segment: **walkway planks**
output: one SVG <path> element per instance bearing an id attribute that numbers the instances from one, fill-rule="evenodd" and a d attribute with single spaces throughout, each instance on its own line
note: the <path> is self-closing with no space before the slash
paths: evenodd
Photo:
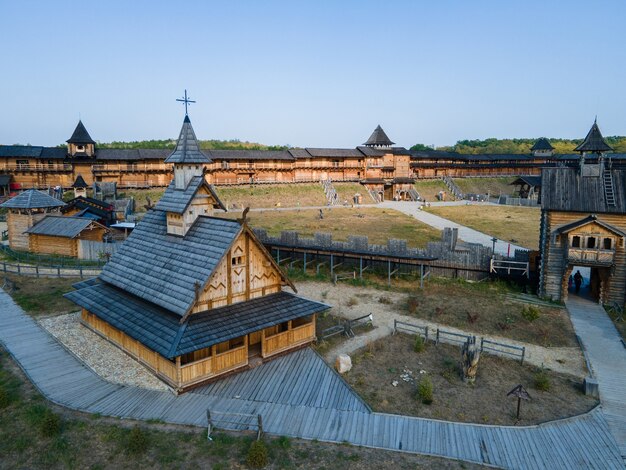
<path id="1" fill-rule="evenodd" d="M 220 411 L 263 415 L 265 431 L 272 434 L 334 442 L 349 442 L 355 445 L 440 456 L 508 468 L 527 469 L 624 468 L 621 457 L 602 412 L 598 409 L 578 417 L 531 427 L 502 427 L 455 423 L 369 412 L 366 406 L 314 352 L 305 350 L 283 357 L 252 370 L 203 387 L 197 391 L 178 396 L 169 393 L 113 384 L 103 380 L 67 351 L 16 305 L 8 295 L 0 290 L 0 340 L 40 391 L 53 402 L 82 411 L 132 419 L 157 419 L 171 423 L 206 426 L 206 408 Z M 301 379 L 297 369 L 304 365 L 312 367 L 315 372 Z M 293 373 L 280 367 L 286 363 Z"/>
<path id="2" fill-rule="evenodd" d="M 622 456 L 626 459 L 626 350 L 622 344 L 620 335 L 602 306 L 589 300 L 571 294 L 565 303 L 576 331 L 583 343 L 594 375 L 599 382 L 599 387 L 603 413 L 613 436 L 617 442 Z"/>

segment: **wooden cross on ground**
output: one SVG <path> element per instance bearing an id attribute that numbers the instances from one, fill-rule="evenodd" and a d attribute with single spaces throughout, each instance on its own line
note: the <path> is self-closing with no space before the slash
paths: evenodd
<path id="1" fill-rule="evenodd" d="M 520 418 L 520 407 L 522 399 L 526 400 L 530 400 L 531 398 L 527 391 L 523 387 L 520 383 L 513 389 L 507 393 L 507 397 L 514 396 L 518 398 L 517 411 L 517 416 L 518 421 Z"/>

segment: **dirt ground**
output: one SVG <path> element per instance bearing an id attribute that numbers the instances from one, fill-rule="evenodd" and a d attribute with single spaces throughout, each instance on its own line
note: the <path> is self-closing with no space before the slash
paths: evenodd
<path id="1" fill-rule="evenodd" d="M 80 413 L 49 404 L 34 388 L 4 350 L 0 350 L 0 390 L 9 398 L 0 400 L 0 469 L 28 468 L 33 470 L 71 468 L 150 470 L 163 468 L 172 469 L 199 468 L 221 470 L 250 468 L 245 464 L 247 452 L 252 442 L 252 436 L 214 432 L 212 442 L 207 442 L 205 429 L 173 425 L 156 422 L 136 422 Z M 267 469 L 331 469 L 339 467 L 346 470 L 391 468 L 398 469 L 479 469 L 479 465 L 432 457 L 281 437 L 266 436 L 264 440 L 268 448 L 269 462 Z M 47 425 L 51 414 L 59 417 L 58 427 Z"/>
<path id="2" fill-rule="evenodd" d="M 592 409 L 598 401 L 582 394 L 581 380 L 547 371 L 551 388 L 547 391 L 536 390 L 533 379 L 538 369 L 530 366 L 522 366 L 516 361 L 485 355 L 480 358 L 477 378 L 474 385 L 465 384 L 460 377 L 459 368 L 460 350 L 457 346 L 429 344 L 423 352 L 417 354 L 413 349 L 415 336 L 400 334 L 374 342 L 353 356 L 353 369 L 343 376 L 375 411 L 473 423 L 508 425 L 529 425 L 580 414 Z M 433 403 L 429 405 L 423 404 L 416 396 L 417 383 L 426 375 L 433 383 Z M 521 383 L 531 396 L 531 400 L 522 402 L 521 418 L 518 422 L 515 416 L 517 401 L 506 394 Z"/>
<path id="3" fill-rule="evenodd" d="M 253 211 L 248 214 L 250 225 L 255 228 L 264 228 L 272 235 L 277 235 L 283 230 L 295 230 L 306 236 L 313 236 L 315 232 L 324 232 L 331 233 L 336 241 L 345 241 L 349 235 L 368 235 L 370 243 L 386 245 L 389 238 L 406 239 L 409 247 L 423 247 L 430 241 L 440 240 L 440 231 L 420 222 L 409 216 L 393 210 L 380 209 L 371 207 L 351 208 L 344 208 L 334 207 L 323 209 L 324 218 L 319 220 L 319 209 L 279 210 Z M 233 211 L 221 216 L 231 218 L 237 218 L 241 216 L 239 211 Z"/>
<path id="4" fill-rule="evenodd" d="M 491 282 L 471 283 L 460 280 L 433 278 L 426 283 L 424 290 L 416 289 L 414 282 L 408 294 L 408 288 L 391 290 L 359 286 L 352 286 L 346 283 L 335 284 L 310 281 L 298 281 L 296 285 L 301 295 L 330 304 L 334 308 L 329 312 L 336 316 L 352 318 L 372 313 L 376 316 L 399 314 L 413 316 L 478 334 L 495 335 L 546 347 L 577 347 L 574 330 L 565 309 L 561 308 L 539 307 L 539 318 L 531 322 L 524 318 L 522 314 L 523 305 L 509 301 L 506 296 L 516 291 L 503 282 Z"/>
<path id="5" fill-rule="evenodd" d="M 494 236 L 501 240 L 513 243 L 534 250 L 538 250 L 540 223 L 540 209 L 534 208 L 508 206 L 478 205 L 435 207 L 429 207 L 428 211 L 445 218 L 487 234 Z"/>

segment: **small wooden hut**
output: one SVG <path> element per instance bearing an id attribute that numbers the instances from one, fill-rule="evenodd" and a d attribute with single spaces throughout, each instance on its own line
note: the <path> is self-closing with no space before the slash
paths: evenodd
<path id="1" fill-rule="evenodd" d="M 600 303 L 616 302 L 620 305 L 624 305 L 626 284 L 626 170 L 612 168 L 609 152 L 611 148 L 605 141 L 595 121 L 584 142 L 575 149 L 581 153 L 578 167 L 561 167 L 544 169 L 542 173 L 542 207 L 540 245 L 541 256 L 539 293 L 556 301 L 566 300 L 568 293 L 568 279 L 576 267 L 590 267 L 590 294 Z"/>
<path id="2" fill-rule="evenodd" d="M 29 237 L 26 232 L 35 224 L 50 214 L 58 213 L 60 209 L 66 204 L 58 199 L 52 197 L 43 192 L 33 189 L 23 192 L 0 205 L 0 207 L 8 209 L 7 220 L 9 241 L 9 245 L 12 249 L 25 251 L 29 250 Z"/>
<path id="3" fill-rule="evenodd" d="M 75 198 L 82 197 L 87 197 L 87 189 L 89 186 L 85 181 L 83 177 L 79 174 L 80 175 L 77 175 L 76 179 L 72 185 L 72 187 L 74 191 L 74 196 Z"/>
<path id="4" fill-rule="evenodd" d="M 87 241 L 102 242 L 104 236 L 108 231 L 106 227 L 89 218 L 48 215 L 34 225 L 26 231 L 29 238 L 29 251 L 33 253 L 44 254 L 53 254 L 74 257 L 79 257 L 81 250 L 80 245 L 81 241 Z"/>
<path id="5" fill-rule="evenodd" d="M 306 346 L 315 339 L 315 315 L 329 307 L 282 290 L 282 286 L 294 287 L 245 222 L 212 217 L 213 209 L 224 206 L 204 177 L 204 168 L 211 160 L 200 151 L 190 120 L 186 115 L 176 149 L 166 161 L 174 164 L 174 179 L 155 208 L 146 215 L 107 264 L 99 278 L 76 285 L 77 290 L 65 295 L 82 308 L 82 323 L 138 360 L 178 393 L 233 371 L 245 369 L 283 353 Z"/>

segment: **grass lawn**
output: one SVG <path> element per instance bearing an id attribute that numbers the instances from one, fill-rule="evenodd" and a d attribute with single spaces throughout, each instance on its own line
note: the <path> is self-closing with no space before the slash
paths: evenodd
<path id="1" fill-rule="evenodd" d="M 414 186 L 416 190 L 419 194 L 422 199 L 427 201 L 432 202 L 437 200 L 437 196 L 440 191 L 446 192 L 447 200 L 452 200 L 453 196 L 450 192 L 446 185 L 439 179 L 434 180 L 417 180 Z"/>
<path id="2" fill-rule="evenodd" d="M 374 202 L 367 192 L 367 189 L 363 185 L 356 183 L 335 183 L 334 181 L 333 185 L 338 195 L 338 201 L 342 204 L 346 201 L 350 204 L 352 204 L 354 195 L 358 193 L 362 196 L 362 204 L 374 204 Z"/>
<path id="3" fill-rule="evenodd" d="M 278 203 L 281 207 L 314 206 L 322 206 L 326 204 L 326 199 L 321 184 L 275 184 L 248 186 L 216 186 L 215 188 L 218 195 L 224 204 L 230 209 L 235 204 L 237 208 L 243 208 L 249 206 L 252 208 L 267 208 L 276 207 Z"/>
<path id="4" fill-rule="evenodd" d="M 353 369 L 343 376 L 375 411 L 473 423 L 508 425 L 530 425 L 580 414 L 588 411 L 597 404 L 597 399 L 583 395 L 580 379 L 546 370 L 538 376 L 539 370 L 532 366 L 522 365 L 517 361 L 483 354 L 480 359 L 476 381 L 473 385 L 463 383 L 460 374 L 460 350 L 458 346 L 428 343 L 423 351 L 418 353 L 414 349 L 416 337 L 403 334 L 399 334 L 371 343 L 353 356 Z M 522 402 L 520 422 L 515 419 L 517 400 L 506 396 L 508 392 L 521 383 L 533 399 Z M 418 383 L 429 379 L 432 384 L 432 404 L 425 404 L 417 395 Z M 547 377 L 548 390 L 540 390 L 536 381 L 540 378 Z"/>
<path id="5" fill-rule="evenodd" d="M 477 205 L 469 205 L 465 206 L 433 207 L 426 210 L 445 218 L 508 242 L 514 243 L 533 250 L 538 250 L 540 223 L 540 209 L 509 206 Z"/>
<path id="6" fill-rule="evenodd" d="M 428 241 L 440 240 L 440 231 L 419 222 L 411 217 L 394 210 L 386 210 L 374 208 L 336 208 L 323 208 L 324 220 L 319 220 L 319 209 L 283 210 L 254 211 L 249 213 L 249 222 L 252 227 L 264 228 L 272 235 L 277 235 L 283 230 L 295 230 L 306 236 L 313 236 L 315 232 L 325 232 L 332 233 L 334 239 L 338 241 L 345 241 L 349 235 L 368 235 L 370 243 L 386 245 L 389 238 L 406 239 L 410 247 L 424 247 Z M 224 217 L 235 218 L 240 217 L 241 212 L 237 211 L 223 214 Z"/>
<path id="7" fill-rule="evenodd" d="M 14 291 L 10 293 L 14 300 L 23 310 L 32 315 L 63 313 L 79 310 L 76 305 L 63 297 L 63 294 L 73 290 L 72 285 L 81 280 L 78 278 L 39 278 L 23 276 L 6 275 L 14 283 L 15 287 Z"/>
<path id="8" fill-rule="evenodd" d="M 212 442 L 206 440 L 206 429 L 169 425 L 157 422 L 135 422 L 79 413 L 51 405 L 38 393 L 7 354 L 0 350 L 0 468 L 50 469 L 55 468 L 127 469 L 136 470 L 201 468 L 206 469 L 220 469 L 247 468 L 246 457 L 253 440 L 250 435 L 214 432 Z M 264 441 L 268 450 L 269 463 L 267 469 L 311 469 L 334 468 L 351 469 L 391 467 L 401 469 L 477 469 L 481 466 L 451 460 L 311 441 L 265 436 Z"/>
<path id="9" fill-rule="evenodd" d="M 156 203 L 162 196 L 165 191 L 165 188 L 159 188 L 155 189 L 149 189 L 125 190 L 118 195 L 118 198 L 128 198 L 133 197 L 135 200 L 135 208 L 136 212 L 145 212 L 146 210 L 144 206 L 147 204 L 147 199 L 149 198 L 152 205 L 156 204 Z"/>
<path id="10" fill-rule="evenodd" d="M 424 290 L 416 290 L 406 298 L 403 313 L 435 322 L 451 326 L 478 334 L 495 335 L 548 347 L 577 347 L 575 334 L 565 308 L 538 306 L 538 318 L 531 319 L 523 314 L 524 304 L 508 301 L 506 295 L 516 291 L 502 281 L 473 283 L 453 279 L 435 278 L 429 282 Z"/>
<path id="11" fill-rule="evenodd" d="M 510 184 L 518 177 L 512 177 L 488 178 L 456 178 L 453 180 L 461 190 L 463 193 L 482 194 L 488 193 L 493 196 L 498 196 L 501 194 L 512 194 L 515 188 L 515 187 Z"/>

